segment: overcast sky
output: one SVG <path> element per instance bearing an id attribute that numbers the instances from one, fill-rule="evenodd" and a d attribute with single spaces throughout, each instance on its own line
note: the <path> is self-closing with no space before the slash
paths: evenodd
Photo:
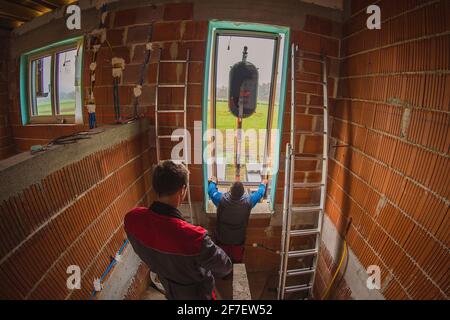
<path id="1" fill-rule="evenodd" d="M 75 80 L 75 64 L 76 50 L 77 49 L 62 53 L 58 56 L 60 57 L 59 62 L 59 90 L 64 93 L 74 92 L 75 90 L 74 84 Z"/>
<path id="2" fill-rule="evenodd" d="M 242 54 L 244 46 L 248 46 L 248 52 L 247 61 L 251 62 L 258 68 L 259 74 L 259 84 L 265 83 L 269 83 L 271 78 L 274 44 L 274 40 L 270 39 L 266 39 L 245 37 L 231 37 L 231 42 L 229 36 L 220 36 L 218 50 L 217 87 L 228 86 L 230 68 L 237 62 L 242 61 Z M 230 45 L 230 50 L 227 50 L 229 43 Z"/>

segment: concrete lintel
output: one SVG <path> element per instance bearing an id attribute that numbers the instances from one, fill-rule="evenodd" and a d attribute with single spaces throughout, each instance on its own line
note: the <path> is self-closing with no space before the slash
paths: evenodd
<path id="1" fill-rule="evenodd" d="M 72 163 L 76 162 L 93 153 L 110 147 L 148 130 L 149 126 L 149 119 L 143 119 L 138 121 L 122 125 L 110 125 L 102 127 L 103 132 L 89 136 L 91 139 L 81 140 L 73 144 L 55 146 L 44 152 L 32 155 L 28 152 L 24 152 L 4 160 L 0 161 L 0 202 L 18 194 L 31 185 L 40 183 L 45 177 L 58 170 Z"/>
<path id="2" fill-rule="evenodd" d="M 276 25 L 283 25 L 288 26 L 294 29 L 303 30 L 305 23 L 308 14 L 331 20 L 337 23 L 342 23 L 342 10 L 323 6 L 317 4 L 294 0 L 273 1 L 271 0 L 249 0 L 245 1 L 235 0 L 224 1 L 216 0 L 197 0 L 193 3 L 198 4 L 195 8 L 194 13 L 194 20 L 208 20 L 213 19 L 235 21 L 240 21 L 262 23 Z"/>

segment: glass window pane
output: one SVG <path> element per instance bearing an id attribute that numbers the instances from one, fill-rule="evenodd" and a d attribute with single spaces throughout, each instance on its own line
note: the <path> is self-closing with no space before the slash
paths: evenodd
<path id="1" fill-rule="evenodd" d="M 236 143 L 233 136 L 227 136 L 226 131 L 230 129 L 237 130 L 237 118 L 230 112 L 228 100 L 230 71 L 234 64 L 242 60 L 244 45 L 248 48 L 247 60 L 255 65 L 258 70 L 258 91 L 256 111 L 250 116 L 243 119 L 242 124 L 243 133 L 240 156 L 241 170 L 241 181 L 259 182 L 261 178 L 261 171 L 264 155 L 269 104 L 269 98 L 272 79 L 273 60 L 275 40 L 269 39 L 244 36 L 228 36 L 222 35 L 217 37 L 217 52 L 216 61 L 217 65 L 216 76 L 216 128 L 222 132 L 224 139 L 224 149 L 225 165 L 217 165 L 217 175 L 219 180 L 233 181 L 235 177 L 235 168 Z M 219 151 L 223 149 L 218 146 Z"/>
<path id="2" fill-rule="evenodd" d="M 32 61 L 31 69 L 32 73 L 31 78 L 32 106 L 32 114 L 40 116 L 52 116 L 51 99 L 51 56 L 44 56 L 46 57 L 39 58 Z"/>
<path id="3" fill-rule="evenodd" d="M 63 115 L 71 115 L 75 114 L 75 67 L 76 67 L 75 63 L 77 51 L 76 48 L 72 50 L 57 53 L 56 57 L 57 61 L 57 92 L 57 113 Z"/>

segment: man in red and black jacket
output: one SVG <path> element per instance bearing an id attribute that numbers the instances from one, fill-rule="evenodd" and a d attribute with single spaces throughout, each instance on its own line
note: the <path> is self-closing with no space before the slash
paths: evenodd
<path id="1" fill-rule="evenodd" d="M 215 283 L 214 276 L 224 277 L 232 271 L 232 265 L 230 259 L 224 251 L 214 244 L 204 228 L 193 225 L 184 220 L 178 208 L 187 194 L 188 172 L 186 168 L 171 161 L 165 161 L 154 167 L 152 185 L 157 195 L 157 201 L 153 202 L 150 208 L 135 208 L 125 216 L 124 226 L 130 242 L 135 252 L 158 276 L 165 290 L 166 298 L 171 299 L 215 299 L 214 289 Z"/>

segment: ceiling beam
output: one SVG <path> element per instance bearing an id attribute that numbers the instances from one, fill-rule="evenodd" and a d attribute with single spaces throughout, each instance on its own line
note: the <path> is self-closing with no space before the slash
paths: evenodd
<path id="1" fill-rule="evenodd" d="M 42 13 L 46 13 L 52 10 L 46 6 L 43 6 L 43 5 L 36 2 L 37 1 L 29 0 L 19 0 L 16 2 L 20 2 L 20 5 L 27 7 L 34 10 L 38 11 Z"/>
<path id="2" fill-rule="evenodd" d="M 0 15 L 1 21 L 0 28 L 9 30 L 17 27 L 37 17 L 56 9 L 61 8 L 71 3 L 77 2 L 77 0 L 16 0 L 12 1 L 8 0 L 0 0 Z"/>
<path id="3" fill-rule="evenodd" d="M 59 7 L 51 3 L 46 2 L 48 1 L 38 0 L 33 0 L 30 2 L 32 2 L 45 7 L 52 10 L 57 8 Z"/>
<path id="4" fill-rule="evenodd" d="M 0 29 L 7 30 L 11 31 L 12 30 L 20 26 L 23 23 L 18 22 L 18 21 L 7 18 L 0 16 Z"/>
<path id="5" fill-rule="evenodd" d="M 15 18 L 19 21 L 20 21 L 24 22 L 29 21 L 38 16 L 42 14 L 42 13 L 36 10 L 15 3 L 11 3 L 4 0 L 0 0 L 0 14 L 13 18 Z"/>
<path id="6" fill-rule="evenodd" d="M 59 7 L 62 7 L 72 3 L 79 2 L 79 0 L 40 0 L 43 1 L 48 2 L 53 4 Z"/>

